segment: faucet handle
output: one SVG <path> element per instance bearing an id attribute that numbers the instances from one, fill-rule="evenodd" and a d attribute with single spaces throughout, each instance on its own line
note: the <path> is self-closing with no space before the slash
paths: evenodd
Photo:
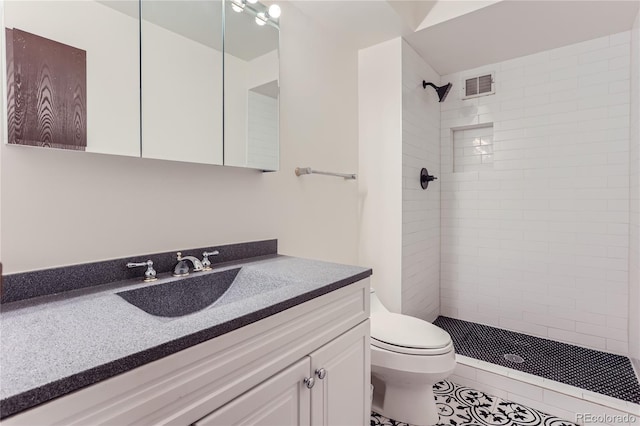
<path id="1" fill-rule="evenodd" d="M 219 250 L 215 250 L 211 252 L 203 252 L 203 261 L 202 259 L 203 270 L 206 271 L 211 270 L 211 263 L 209 259 L 207 258 L 210 256 L 215 256 L 219 255 Z"/>
<path id="2" fill-rule="evenodd" d="M 157 280 L 155 268 L 154 270 L 153 265 L 153 261 L 149 260 L 143 262 L 135 263 L 131 262 L 127 263 L 127 267 L 130 268 L 142 267 L 146 266 L 147 270 L 145 271 L 145 275 L 144 282 L 152 282 Z"/>

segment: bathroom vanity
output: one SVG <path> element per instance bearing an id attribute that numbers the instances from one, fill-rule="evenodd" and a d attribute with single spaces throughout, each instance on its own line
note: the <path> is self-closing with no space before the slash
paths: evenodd
<path id="1" fill-rule="evenodd" d="M 211 306 L 190 314 L 170 318 L 154 316 L 131 304 L 116 293 L 170 283 L 178 287 L 182 281 L 160 274 L 156 283 L 143 283 L 138 279 L 32 299 L 2 305 L 2 416 L 4 425 L 63 424 L 146 424 L 217 425 L 221 424 L 346 425 L 368 424 L 370 415 L 369 396 L 370 371 L 369 344 L 369 269 L 276 255 L 247 259 L 216 266 L 213 271 L 198 273 L 200 277 L 232 269 L 240 269 L 228 290 Z"/>

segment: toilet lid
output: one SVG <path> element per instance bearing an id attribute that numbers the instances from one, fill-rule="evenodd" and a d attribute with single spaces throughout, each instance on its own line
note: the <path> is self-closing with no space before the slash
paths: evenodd
<path id="1" fill-rule="evenodd" d="M 437 349 L 446 347 L 450 345 L 452 341 L 450 336 L 447 332 L 436 326 L 426 321 L 410 316 L 386 312 L 376 312 L 371 314 L 371 338 L 394 346 L 418 349 Z"/>

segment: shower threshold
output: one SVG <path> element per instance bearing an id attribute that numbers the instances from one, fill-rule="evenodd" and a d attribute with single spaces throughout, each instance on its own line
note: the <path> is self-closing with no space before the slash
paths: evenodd
<path id="1" fill-rule="evenodd" d="M 564 392 L 577 394 L 579 390 L 586 390 L 580 396 L 592 393 L 606 396 L 619 401 L 618 408 L 630 407 L 640 404 L 640 384 L 629 359 L 623 356 L 608 353 L 515 332 L 466 321 L 440 316 L 433 323 L 451 334 L 460 364 L 474 364 L 472 359 L 479 360 L 474 367 L 495 372 L 513 370 L 524 374 L 519 374 L 520 381 L 535 382 L 535 378 L 541 378 L 536 385 L 545 387 L 542 383 L 552 381 L 567 385 Z M 602 403 L 602 398 L 595 402 Z M 509 373 L 512 378 L 516 375 Z"/>

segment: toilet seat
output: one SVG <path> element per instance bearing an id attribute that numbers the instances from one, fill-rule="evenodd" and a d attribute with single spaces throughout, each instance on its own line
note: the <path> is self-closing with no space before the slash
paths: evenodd
<path id="1" fill-rule="evenodd" d="M 431 356 L 446 354 L 446 353 L 454 351 L 454 348 L 452 343 L 442 348 L 432 349 L 420 349 L 410 348 L 393 345 L 371 338 L 371 346 L 391 352 L 406 355 Z"/>
<path id="2" fill-rule="evenodd" d="M 450 335 L 440 328 L 424 320 L 404 315 L 387 312 L 376 312 L 371 314 L 371 344 L 376 347 L 394 352 L 413 355 L 437 355 L 449 352 L 454 349 Z"/>

